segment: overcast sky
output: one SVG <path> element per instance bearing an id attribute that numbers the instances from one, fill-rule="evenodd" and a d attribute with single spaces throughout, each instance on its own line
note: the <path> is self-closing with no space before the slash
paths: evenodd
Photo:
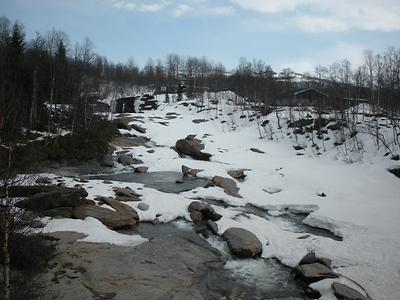
<path id="1" fill-rule="evenodd" d="M 240 56 L 265 60 L 277 71 L 284 67 L 290 67 L 299 72 L 312 71 L 317 64 L 327 65 L 337 60 L 348 58 L 355 66 L 361 62 L 363 49 L 371 49 L 375 52 L 383 52 L 389 46 L 400 47 L 400 0 L 193 0 L 0 0 L 0 13 L 12 20 L 17 19 L 25 25 L 28 36 L 32 37 L 36 31 L 44 32 L 53 28 L 65 31 L 69 36 L 72 43 L 88 37 L 94 42 L 96 52 L 107 57 L 115 62 L 126 62 L 130 56 L 137 63 L 142 66 L 148 57 L 163 58 L 169 53 L 176 53 L 186 56 L 205 56 L 215 62 L 223 62 L 229 69 L 237 65 Z"/>

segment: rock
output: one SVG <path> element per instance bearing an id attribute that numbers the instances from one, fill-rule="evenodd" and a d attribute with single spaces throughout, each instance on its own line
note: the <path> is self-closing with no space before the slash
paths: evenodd
<path id="1" fill-rule="evenodd" d="M 113 187 L 114 192 L 117 196 L 128 197 L 133 197 L 138 198 L 142 196 L 142 195 L 135 192 L 135 191 L 128 187 L 124 188 L 115 187 L 114 189 Z"/>
<path id="2" fill-rule="evenodd" d="M 119 153 L 117 156 L 118 162 L 125 166 L 128 166 L 135 163 L 134 159 L 133 159 L 132 155 L 123 153 Z"/>
<path id="3" fill-rule="evenodd" d="M 72 218 L 73 216 L 73 208 L 71 207 L 60 207 L 52 209 L 51 209 L 39 212 L 41 216 L 46 216 L 54 218 L 56 217 L 67 218 Z"/>
<path id="4" fill-rule="evenodd" d="M 78 207 L 73 210 L 73 215 L 75 218 L 84 220 L 87 217 L 92 217 L 97 219 L 105 225 L 112 229 L 116 229 L 131 226 L 136 224 L 138 222 L 133 218 L 125 215 L 121 215 L 121 214 L 115 211 L 97 206 L 89 205 L 83 205 Z"/>
<path id="5" fill-rule="evenodd" d="M 232 253 L 240 257 L 248 258 L 257 256 L 261 254 L 262 250 L 262 245 L 258 238 L 254 234 L 247 230 L 240 228 L 229 228 L 222 235 L 223 239 L 227 241 L 229 247 Z"/>
<path id="6" fill-rule="evenodd" d="M 327 197 L 327 195 L 326 194 L 322 192 L 323 193 L 318 193 L 316 194 L 320 197 Z"/>
<path id="7" fill-rule="evenodd" d="M 136 197 L 131 197 L 121 196 L 117 196 L 116 199 L 117 201 L 124 202 L 136 202 L 143 201 L 140 198 Z"/>
<path id="8" fill-rule="evenodd" d="M 218 235 L 218 226 L 215 222 L 211 220 L 207 220 L 207 227 L 214 235 Z"/>
<path id="9" fill-rule="evenodd" d="M 193 169 L 188 167 L 184 165 L 182 165 L 182 171 L 183 177 L 188 176 L 188 175 L 193 177 L 197 177 L 197 174 L 205 170 L 199 169 Z"/>
<path id="10" fill-rule="evenodd" d="M 206 219 L 210 219 L 213 221 L 217 221 L 221 219 L 222 217 L 223 216 L 215 212 L 215 210 L 209 205 L 200 201 L 192 201 L 188 208 L 189 213 L 190 212 L 197 212 L 195 211 L 201 212 L 204 218 Z"/>
<path id="11" fill-rule="evenodd" d="M 25 198 L 33 195 L 39 193 L 43 193 L 52 192 L 56 191 L 62 193 L 69 193 L 78 194 L 80 198 L 81 197 L 85 197 L 89 196 L 85 189 L 79 188 L 71 188 L 60 186 L 44 186 L 39 185 L 35 186 L 11 186 L 9 187 L 9 191 L 10 197 L 14 197 Z M 3 198 L 4 193 L 0 188 L 0 194 Z"/>
<path id="12" fill-rule="evenodd" d="M 212 155 L 208 153 L 201 152 L 201 150 L 205 148 L 204 147 L 201 143 L 200 141 L 194 139 L 192 140 L 187 138 L 185 139 L 181 139 L 176 142 L 175 147 L 177 151 L 178 152 L 182 154 L 187 155 L 197 160 L 200 160 L 209 161 Z"/>
<path id="13" fill-rule="evenodd" d="M 138 132 L 143 134 L 146 133 L 146 129 L 136 124 L 131 124 L 131 126 L 130 124 L 131 128 Z"/>
<path id="14" fill-rule="evenodd" d="M 223 188 L 225 193 L 234 197 L 241 198 L 242 198 L 238 193 L 240 189 L 237 187 L 236 182 L 232 179 L 219 176 L 214 176 L 212 179 L 212 183 L 215 187 L 216 186 Z"/>
<path id="15" fill-rule="evenodd" d="M 308 253 L 300 260 L 299 265 L 310 264 L 316 263 L 317 262 L 317 258 L 314 252 L 312 251 L 311 251 Z"/>
<path id="16" fill-rule="evenodd" d="M 137 207 L 139 210 L 146 211 L 150 208 L 149 204 L 142 202 L 140 203 L 139 203 Z"/>
<path id="17" fill-rule="evenodd" d="M 108 167 L 112 167 L 114 166 L 114 162 L 112 156 L 113 155 L 108 154 L 104 156 L 102 160 L 101 165 Z"/>
<path id="18" fill-rule="evenodd" d="M 128 205 L 110 197 L 103 197 L 103 199 L 102 199 L 104 203 L 110 206 L 114 209 L 121 215 L 126 216 L 132 218 L 136 220 L 139 220 L 139 217 L 135 209 L 132 207 Z"/>
<path id="19" fill-rule="evenodd" d="M 242 180 L 248 175 L 244 174 L 244 170 L 240 169 L 238 170 L 231 170 L 226 173 L 231 176 L 233 178 L 238 180 Z"/>
<path id="20" fill-rule="evenodd" d="M 307 264 L 301 265 L 295 268 L 294 270 L 298 277 L 308 284 L 311 283 L 319 281 L 323 279 L 330 278 L 337 278 L 338 276 L 337 274 L 332 271 L 324 265 L 319 263 L 313 263 L 311 264 Z"/>
<path id="21" fill-rule="evenodd" d="M 126 147 L 136 147 L 145 146 L 145 145 L 149 140 L 148 138 L 142 137 L 116 137 L 118 138 L 114 138 L 113 143 L 115 146 Z"/>
<path id="22" fill-rule="evenodd" d="M 27 199 L 21 201 L 17 203 L 18 207 L 27 209 L 33 211 L 40 211 L 49 210 L 61 207 L 76 207 L 86 203 L 84 199 L 81 198 L 79 192 L 66 192 L 66 190 L 61 191 L 53 190 L 55 191 L 38 193 L 31 196 Z"/>
<path id="23" fill-rule="evenodd" d="M 192 120 L 193 123 L 198 124 L 205 122 L 208 122 L 208 120 L 204 119 L 196 119 Z"/>
<path id="24" fill-rule="evenodd" d="M 338 299 L 345 300 L 367 300 L 367 298 L 357 291 L 347 286 L 340 283 L 334 282 L 332 285 L 334 292 Z"/>
<path id="25" fill-rule="evenodd" d="M 256 148 L 250 148 L 250 151 L 257 153 L 264 154 L 265 152 L 260 150 Z"/>
<path id="26" fill-rule="evenodd" d="M 304 150 L 304 147 L 297 145 L 293 146 L 293 147 L 296 151 L 303 150 Z"/>
<path id="27" fill-rule="evenodd" d="M 332 262 L 329 258 L 321 257 L 317 257 L 313 251 L 311 251 L 308 253 L 300 260 L 299 265 L 318 263 L 319 263 L 327 267 L 327 268 L 331 268 L 331 264 Z"/>
<path id="28" fill-rule="evenodd" d="M 198 222 L 203 220 L 203 214 L 199 211 L 194 211 L 190 213 L 190 217 L 193 222 Z"/>
<path id="29" fill-rule="evenodd" d="M 148 167 L 144 166 L 138 166 L 140 167 L 135 167 L 134 169 L 134 173 L 147 173 L 148 169 Z"/>
<path id="30" fill-rule="evenodd" d="M 129 118 L 123 117 L 122 118 L 114 119 L 113 122 L 116 126 L 118 129 L 122 129 L 129 130 L 129 123 L 131 120 Z"/>

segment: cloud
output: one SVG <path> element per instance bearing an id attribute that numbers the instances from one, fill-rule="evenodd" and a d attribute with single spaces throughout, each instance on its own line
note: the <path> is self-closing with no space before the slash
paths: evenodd
<path id="1" fill-rule="evenodd" d="M 263 13 L 274 13 L 284 11 L 292 11 L 300 5 L 305 4 L 313 0 L 266 0 L 268 1 L 262 0 L 231 0 L 232 3 L 236 4 L 244 9 L 252 10 Z"/>
<path id="2" fill-rule="evenodd" d="M 185 4 L 180 4 L 174 9 L 173 14 L 175 17 L 179 17 L 187 13 L 188 12 L 193 10 L 194 9 L 190 6 Z"/>
<path id="3" fill-rule="evenodd" d="M 231 2 L 242 9 L 270 15 L 278 14 L 282 23 L 289 23 L 294 27 L 307 32 L 341 32 L 356 29 L 367 31 L 400 31 L 400 1 L 396 0 L 353 0 L 351 1 L 345 0 L 263 0 L 231 0 Z"/>
<path id="4" fill-rule="evenodd" d="M 157 12 L 161 10 L 163 8 L 168 5 L 168 1 L 164 0 L 161 0 L 150 3 L 147 2 L 149 1 L 144 1 L 124 0 L 113 0 L 111 5 L 115 8 L 123 10 L 133 11 L 146 12 Z"/>

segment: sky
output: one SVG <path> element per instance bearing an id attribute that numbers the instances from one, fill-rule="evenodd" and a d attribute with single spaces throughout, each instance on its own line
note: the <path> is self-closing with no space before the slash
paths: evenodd
<path id="1" fill-rule="evenodd" d="M 149 57 L 164 59 L 168 53 L 176 53 L 183 56 L 206 57 L 215 63 L 222 62 L 229 70 L 238 64 L 240 57 L 245 57 L 249 60 L 261 59 L 272 66 L 275 71 L 288 67 L 298 72 L 312 72 L 317 65 L 326 65 L 348 58 L 354 67 L 362 63 L 364 50 L 370 49 L 376 53 L 383 53 L 389 45 L 400 49 L 400 0 L 149 0 L 0 0 L 0 14 L 13 21 L 18 20 L 24 24 L 27 36 L 32 38 L 37 31 L 43 33 L 53 28 L 67 32 L 71 45 L 89 37 L 95 45 L 95 52 L 116 63 L 127 62 L 130 57 L 139 65 L 143 66 Z"/>

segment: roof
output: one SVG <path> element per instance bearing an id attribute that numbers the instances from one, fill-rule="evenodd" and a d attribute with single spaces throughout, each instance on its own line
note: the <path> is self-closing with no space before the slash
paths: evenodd
<path id="1" fill-rule="evenodd" d="M 310 93 L 315 93 L 321 95 L 325 97 L 328 97 L 328 95 L 314 88 L 310 88 L 296 92 L 295 93 L 294 95 L 297 97 L 298 95 Z"/>

